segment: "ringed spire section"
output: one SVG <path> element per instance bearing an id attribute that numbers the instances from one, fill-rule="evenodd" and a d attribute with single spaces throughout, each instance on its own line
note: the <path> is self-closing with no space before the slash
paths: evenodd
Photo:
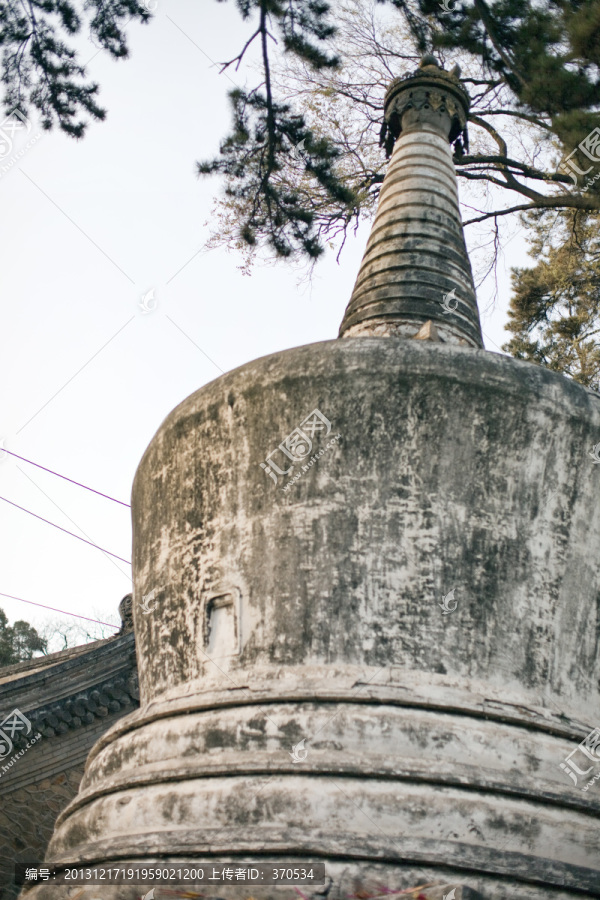
<path id="1" fill-rule="evenodd" d="M 435 323 L 438 341 L 481 348 L 483 344 L 471 268 L 466 248 L 458 202 L 457 180 L 452 158 L 451 143 L 460 152 L 467 143 L 466 125 L 470 99 L 459 80 L 457 66 L 449 73 L 443 70 L 431 55 L 423 59 L 417 72 L 391 82 L 386 95 L 382 142 L 392 154 L 389 168 L 382 185 L 378 209 L 351 299 L 341 325 L 339 337 L 392 335 L 414 339 L 427 322 Z"/>

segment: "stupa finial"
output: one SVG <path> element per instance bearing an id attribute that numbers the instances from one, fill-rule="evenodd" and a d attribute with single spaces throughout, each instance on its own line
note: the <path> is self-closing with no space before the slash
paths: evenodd
<path id="1" fill-rule="evenodd" d="M 414 73 L 392 81 L 386 93 L 384 104 L 385 118 L 380 141 L 392 158 L 382 186 L 378 210 L 350 303 L 341 325 L 340 336 L 393 335 L 414 338 L 425 323 L 432 321 L 441 342 L 483 346 L 470 263 L 467 254 L 458 202 L 457 185 L 450 144 L 454 144 L 459 155 L 468 145 L 466 126 L 469 107 L 469 96 L 459 80 L 459 67 L 447 73 L 433 55 L 425 55 Z"/>

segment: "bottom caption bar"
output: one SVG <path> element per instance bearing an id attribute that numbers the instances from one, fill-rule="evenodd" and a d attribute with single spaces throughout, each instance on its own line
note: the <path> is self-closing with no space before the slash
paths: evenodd
<path id="1" fill-rule="evenodd" d="M 159 885 L 206 884 L 218 884 L 311 885 L 325 884 L 325 863 L 292 864 L 264 863 L 234 865 L 230 863 L 203 865 L 185 862 L 185 863 L 136 866 L 124 866 L 67 867 L 55 868 L 21 863 L 15 864 L 15 883 L 20 885 L 44 882 L 63 885 L 150 884 Z"/>

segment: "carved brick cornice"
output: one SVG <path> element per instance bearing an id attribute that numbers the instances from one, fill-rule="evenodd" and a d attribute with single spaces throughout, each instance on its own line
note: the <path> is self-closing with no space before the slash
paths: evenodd
<path id="1" fill-rule="evenodd" d="M 33 733 L 39 732 L 45 737 L 59 736 L 90 725 L 106 717 L 130 712 L 140 704 L 133 632 L 110 640 L 92 644 L 75 656 L 66 653 L 63 661 L 58 661 L 44 669 L 34 669 L 31 673 L 19 672 L 18 677 L 0 686 L 0 711 L 4 716 L 17 708 L 31 721 Z M 13 745 L 17 751 L 26 745 L 31 735 L 14 734 Z"/>
<path id="2" fill-rule="evenodd" d="M 74 693 L 53 704 L 47 705 L 28 713 L 33 732 L 40 732 L 45 738 L 64 734 L 74 729 L 94 724 L 95 721 L 117 713 L 126 714 L 139 706 L 139 691 L 137 679 L 137 672 L 134 668 L 129 674 L 101 682 L 91 689 Z M 14 742 L 16 750 L 26 744 L 29 737 L 15 736 Z"/>

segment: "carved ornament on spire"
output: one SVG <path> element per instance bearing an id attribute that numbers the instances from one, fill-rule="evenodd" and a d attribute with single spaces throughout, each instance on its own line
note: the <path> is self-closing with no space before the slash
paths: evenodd
<path id="1" fill-rule="evenodd" d="M 450 72 L 446 72 L 432 55 L 423 57 L 417 70 L 408 76 L 397 78 L 392 81 L 385 95 L 385 116 L 380 135 L 380 145 L 384 147 L 388 158 L 390 157 L 396 140 L 411 124 L 408 119 L 424 121 L 441 129 L 458 154 L 462 154 L 463 146 L 468 151 L 467 121 L 470 102 L 468 94 L 459 81 L 460 69 L 455 65 Z M 413 111 L 413 117 L 405 116 L 409 111 Z"/>

